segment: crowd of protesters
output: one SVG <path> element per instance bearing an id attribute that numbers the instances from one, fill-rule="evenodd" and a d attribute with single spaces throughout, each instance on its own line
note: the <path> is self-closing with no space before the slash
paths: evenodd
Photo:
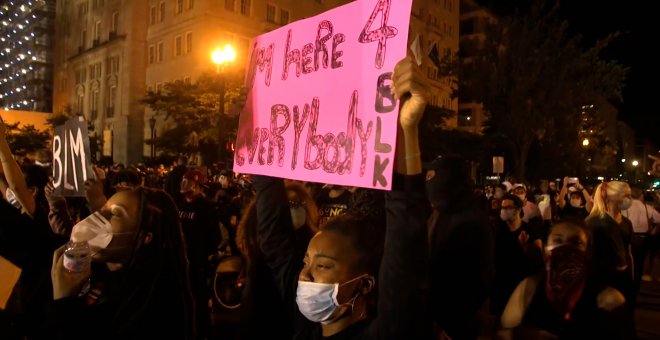
<path id="1" fill-rule="evenodd" d="M 660 243 L 658 196 L 617 181 L 599 183 L 594 189 L 583 186 L 577 179 L 565 177 L 563 182 L 544 181 L 535 187 L 509 180 L 494 187 L 475 188 L 467 161 L 448 154 L 426 164 L 421 163 L 417 126 L 426 106 L 424 77 L 409 57 L 397 64 L 392 81 L 394 94 L 401 102 L 392 190 L 387 192 L 314 183 L 306 183 L 263 176 L 237 175 L 226 169 L 191 166 L 183 157 L 169 167 L 94 167 L 94 175 L 85 184 L 85 198 L 57 197 L 45 162 L 16 161 L 6 142 L 4 125 L 0 125 L 0 255 L 23 270 L 5 309 L 0 311 L 0 339 L 205 339 L 210 338 L 271 339 L 475 339 L 479 336 L 505 338 L 634 338 L 634 302 L 641 281 L 660 279 L 653 266 Z M 93 264 L 83 273 L 70 273 L 62 264 L 65 244 L 70 240 L 89 242 Z M 213 332 L 215 304 L 237 316 L 232 335 Z"/>

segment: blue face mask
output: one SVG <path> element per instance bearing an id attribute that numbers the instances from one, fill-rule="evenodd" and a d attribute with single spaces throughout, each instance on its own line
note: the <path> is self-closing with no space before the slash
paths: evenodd
<path id="1" fill-rule="evenodd" d="M 319 322 L 323 323 L 327 322 L 341 305 L 337 300 L 337 296 L 339 291 L 339 287 L 368 276 L 365 274 L 345 282 L 340 285 L 339 283 L 330 284 L 326 283 L 319 283 L 304 281 L 298 281 L 297 294 L 296 301 L 300 311 L 307 319 L 313 322 Z M 352 307 L 357 297 L 357 295 L 347 303 Z"/>

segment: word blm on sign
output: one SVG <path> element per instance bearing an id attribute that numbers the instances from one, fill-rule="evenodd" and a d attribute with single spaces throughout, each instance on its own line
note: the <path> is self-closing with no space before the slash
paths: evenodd
<path id="1" fill-rule="evenodd" d="M 52 144 L 53 150 L 53 178 L 54 194 L 62 196 L 84 196 L 84 182 L 93 175 L 91 167 L 91 155 L 87 123 L 82 115 L 70 119 L 63 125 L 58 126 L 54 130 L 54 135 Z"/>

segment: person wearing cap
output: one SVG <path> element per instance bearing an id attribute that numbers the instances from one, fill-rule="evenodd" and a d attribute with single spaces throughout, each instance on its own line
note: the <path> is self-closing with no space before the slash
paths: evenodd
<path id="1" fill-rule="evenodd" d="M 537 205 L 527 199 L 527 188 L 524 184 L 518 183 L 519 184 L 514 184 L 510 192 L 520 198 L 523 203 L 523 213 L 524 211 L 523 221 L 529 224 L 532 219 L 541 217 L 540 211 Z"/>
<path id="2" fill-rule="evenodd" d="M 210 297 L 210 288 L 207 283 L 211 277 L 211 267 L 208 261 L 209 256 L 214 255 L 221 240 L 219 221 L 212 204 L 204 195 L 204 190 L 206 183 L 206 177 L 203 172 L 195 169 L 185 173 L 180 184 L 180 192 L 183 198 L 180 208 L 179 215 L 186 244 L 187 255 L 190 263 L 190 277 L 193 294 L 196 302 L 197 322 L 197 328 L 200 338 L 206 337 L 210 323 L 210 313 L 208 307 L 208 301 Z"/>

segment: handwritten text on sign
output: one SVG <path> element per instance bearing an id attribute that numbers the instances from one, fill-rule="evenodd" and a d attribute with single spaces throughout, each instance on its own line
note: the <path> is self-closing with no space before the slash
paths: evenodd
<path id="1" fill-rule="evenodd" d="M 70 119 L 63 125 L 59 126 L 54 129 L 53 146 L 53 183 L 56 195 L 67 196 L 84 196 L 84 182 L 92 176 L 91 163 L 91 156 L 87 124 L 83 117 L 78 116 Z"/>
<path id="2" fill-rule="evenodd" d="M 405 57 L 412 0 L 359 0 L 309 19 L 302 20 L 256 38 L 252 42 L 246 81 L 249 91 L 246 105 L 241 115 L 237 137 L 234 168 L 237 172 L 259 174 L 310 181 L 382 189 L 390 189 L 397 126 L 398 104 L 390 93 L 392 71 L 396 63 Z"/>

